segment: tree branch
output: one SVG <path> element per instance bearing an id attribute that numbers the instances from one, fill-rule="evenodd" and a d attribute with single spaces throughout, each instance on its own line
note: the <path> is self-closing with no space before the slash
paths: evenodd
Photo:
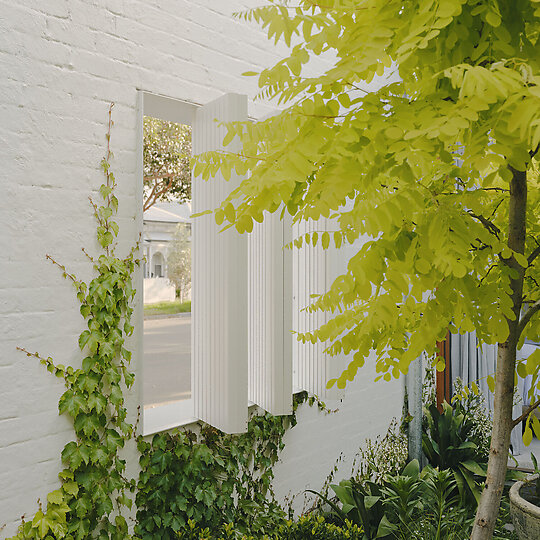
<path id="1" fill-rule="evenodd" d="M 146 176 L 144 177 L 144 181 L 157 180 L 161 180 L 169 178 L 174 175 L 168 171 L 167 173 L 151 175 L 152 176 Z"/>
<path id="2" fill-rule="evenodd" d="M 489 273 L 498 265 L 495 264 L 491 265 L 485 275 L 481 278 L 480 283 L 481 283 L 487 278 L 489 274 Z"/>
<path id="3" fill-rule="evenodd" d="M 536 301 L 532 306 L 531 305 L 525 314 L 521 318 L 518 325 L 517 332 L 517 336 L 519 340 L 519 338 L 532 317 L 538 312 L 540 311 L 540 301 Z"/>
<path id="4" fill-rule="evenodd" d="M 146 199 L 143 204 L 143 212 L 145 211 L 152 206 L 155 202 L 155 195 L 154 197 L 157 187 L 158 189 L 159 182 L 157 178 L 154 178 L 154 185 L 149 195 Z"/>
<path id="5" fill-rule="evenodd" d="M 173 183 L 173 177 L 169 176 L 169 180 L 162 189 L 156 190 L 160 184 L 160 182 L 156 182 L 155 185 L 150 194 L 143 204 L 143 211 L 147 210 L 157 202 L 160 197 L 166 193 L 171 190 Z"/>
<path id="6" fill-rule="evenodd" d="M 536 287 L 540 289 L 540 285 L 536 279 L 531 276 L 527 276 L 527 274 L 524 279 L 532 281 Z"/>
<path id="7" fill-rule="evenodd" d="M 527 259 L 528 263 L 529 267 L 535 259 L 540 255 L 540 246 L 539 244 L 531 253 Z"/>
<path id="8" fill-rule="evenodd" d="M 529 406 L 523 414 L 521 415 L 516 419 L 512 421 L 512 429 L 515 427 L 526 418 L 528 417 L 530 413 L 540 406 L 540 399 L 538 399 L 534 404 Z"/>
<path id="9" fill-rule="evenodd" d="M 489 220 L 483 216 L 481 215 L 476 214 L 470 211 L 466 212 L 472 217 L 476 219 L 482 223 L 487 230 L 499 238 L 500 230 L 500 229 Z"/>

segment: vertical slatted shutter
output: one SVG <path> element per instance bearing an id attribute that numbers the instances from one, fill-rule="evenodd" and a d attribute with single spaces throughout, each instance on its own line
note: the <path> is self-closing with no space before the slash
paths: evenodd
<path id="1" fill-rule="evenodd" d="M 317 231 L 319 235 L 319 240 L 316 246 L 303 244 L 301 248 L 293 250 L 293 329 L 301 333 L 313 331 L 328 321 L 332 314 L 318 311 L 311 313 L 302 310 L 313 302 L 311 295 L 325 293 L 335 278 L 343 272 L 346 267 L 342 260 L 342 252 L 330 246 L 327 250 L 323 250 L 320 239 L 323 232 L 331 229 L 331 221 L 324 218 L 315 221 L 311 220 L 295 224 L 293 230 L 294 238 Z M 295 340 L 293 351 L 293 386 L 295 391 L 305 390 L 324 399 L 337 399 L 344 393 L 335 386 L 331 389 L 326 388 L 327 380 L 339 376 L 346 366 L 346 358 L 342 355 L 333 357 L 324 352 L 330 342 L 303 343 Z"/>
<path id="2" fill-rule="evenodd" d="M 272 214 L 267 214 L 262 224 L 255 223 L 248 243 L 249 259 L 249 399 L 273 415 L 291 414 L 292 410 L 292 256 L 291 250 L 283 248 L 291 240 L 291 227 L 290 220 L 280 221 L 278 211 Z"/>
<path id="3" fill-rule="evenodd" d="M 247 300 L 247 236 L 238 234 L 233 227 L 220 234 L 213 215 L 205 215 L 195 219 L 193 224 L 192 275 L 193 307 L 192 311 L 193 371 L 193 385 L 195 414 L 198 418 L 227 433 L 239 433 L 247 430 L 247 375 L 248 371 Z M 214 121 L 239 121 L 247 119 L 247 96 L 227 94 L 197 110 L 193 128 L 193 150 L 195 154 L 211 150 L 221 150 L 226 130 Z M 202 179 L 193 179 L 193 213 L 216 208 L 241 181 L 233 173 L 229 181 L 225 181 L 220 174 L 205 183 Z M 225 148 L 228 152 L 238 150 L 234 142 Z"/>

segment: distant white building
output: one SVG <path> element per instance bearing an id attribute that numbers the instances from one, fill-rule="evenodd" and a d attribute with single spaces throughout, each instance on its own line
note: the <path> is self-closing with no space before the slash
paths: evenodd
<path id="1" fill-rule="evenodd" d="M 167 260 L 170 252 L 172 239 L 177 226 L 182 222 L 191 232 L 191 203 L 164 202 L 153 205 L 143 215 L 143 251 L 145 259 L 144 268 L 144 303 L 146 304 L 164 301 L 173 301 L 175 297 L 175 288 L 168 278 Z"/>

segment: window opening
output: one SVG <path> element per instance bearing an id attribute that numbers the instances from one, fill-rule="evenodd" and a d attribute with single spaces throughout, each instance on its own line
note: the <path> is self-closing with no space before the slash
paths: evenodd
<path id="1" fill-rule="evenodd" d="M 177 316 L 184 321 L 190 316 L 191 331 L 184 334 L 192 339 L 188 346 L 187 339 L 173 346 L 174 350 L 189 356 L 189 362 L 183 364 L 190 370 L 190 378 L 185 371 L 181 379 L 184 388 L 178 385 L 178 359 L 161 371 L 167 376 L 156 384 L 156 365 L 165 363 L 161 355 L 149 360 L 151 340 L 158 344 L 153 348 L 167 348 L 154 327 L 159 319 L 147 319 L 142 337 L 144 346 L 142 362 L 143 434 L 147 435 L 200 419 L 228 433 L 244 432 L 247 425 L 248 380 L 247 283 L 247 238 L 229 230 L 219 234 L 212 216 L 205 215 L 192 221 L 186 220 L 186 227 L 169 232 L 169 238 L 176 234 L 184 245 L 193 247 L 192 267 L 194 308 L 189 315 Z M 247 97 L 236 94 L 226 94 L 200 107 L 196 105 L 146 92 L 140 92 L 140 151 L 139 164 L 142 179 L 144 157 L 148 160 L 150 144 L 142 145 L 145 117 L 193 128 L 195 152 L 220 149 L 226 128 L 215 124 L 216 118 L 226 121 L 247 120 Z M 160 202 L 150 205 L 151 200 L 168 185 L 169 172 L 164 165 L 165 173 L 159 169 L 152 174 L 146 173 L 147 180 L 144 201 L 140 190 L 140 219 L 145 229 L 144 248 L 146 263 L 144 297 L 147 301 L 146 311 L 149 316 L 148 299 L 153 287 L 170 280 L 175 267 L 182 266 L 184 258 L 172 258 L 164 239 L 163 222 L 170 222 L 170 208 L 164 208 Z M 191 198 L 193 213 L 217 207 L 240 180 L 235 177 L 227 181 L 218 174 L 213 182 L 196 182 L 194 195 L 187 196 L 182 204 L 188 206 Z M 171 288 L 178 289 L 181 304 L 188 303 L 192 285 L 181 282 Z M 164 393 L 169 383 L 170 396 L 155 396 L 154 390 Z M 159 252 L 164 259 L 152 259 Z M 167 161 L 156 159 L 159 165 Z M 147 131 L 150 120 L 146 119 Z"/>
<path id="2" fill-rule="evenodd" d="M 178 102 L 152 96 L 161 105 L 165 104 L 157 117 L 147 114 L 146 95 L 143 104 L 143 251 L 145 256 L 143 297 L 144 309 L 143 338 L 143 429 L 146 434 L 188 421 L 193 416 L 192 409 L 191 279 L 191 175 L 189 164 L 191 153 L 191 124 L 173 121 L 174 115 L 166 119 L 167 100 L 173 106 Z"/>

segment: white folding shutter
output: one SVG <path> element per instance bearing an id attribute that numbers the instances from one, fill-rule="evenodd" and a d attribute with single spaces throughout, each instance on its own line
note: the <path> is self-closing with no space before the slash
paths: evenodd
<path id="1" fill-rule="evenodd" d="M 302 248 L 293 250 L 293 329 L 300 333 L 311 332 L 327 322 L 333 316 L 331 313 L 318 311 L 311 313 L 303 310 L 314 301 L 312 295 L 326 292 L 337 275 L 343 271 L 346 265 L 340 264 L 340 252 L 331 246 L 326 250 L 322 249 L 321 235 L 332 227 L 330 220 L 322 218 L 316 221 L 303 221 L 294 225 L 293 232 L 294 238 L 317 231 L 319 239 L 316 246 L 302 244 Z M 339 376 L 347 364 L 343 355 L 331 356 L 323 351 L 328 347 L 329 342 L 304 343 L 295 340 L 293 351 L 293 386 L 295 391 L 305 390 L 324 399 L 337 399 L 344 393 L 335 386 L 331 389 L 326 388 L 328 380 Z"/>
<path id="2" fill-rule="evenodd" d="M 221 233 L 211 213 L 197 218 L 193 221 L 192 266 L 192 298 L 193 384 L 195 412 L 196 417 L 227 433 L 245 432 L 247 428 L 247 387 L 248 359 L 247 312 L 247 236 L 238 234 L 233 227 Z M 247 119 L 247 96 L 234 94 L 227 94 L 197 110 L 193 127 L 193 150 L 195 154 L 207 151 L 224 149 L 222 142 L 226 132 L 225 128 L 218 125 L 215 121 L 239 121 Z M 205 183 L 201 178 L 194 179 L 192 191 L 194 213 L 216 208 L 242 180 L 233 174 L 228 182 L 219 174 Z M 236 140 L 225 148 L 227 152 L 240 150 Z"/>
<path id="3" fill-rule="evenodd" d="M 274 415 L 290 414 L 292 410 L 292 259 L 291 250 L 283 248 L 291 239 L 291 225 L 289 219 L 279 220 L 280 211 L 270 214 L 266 214 L 263 223 L 255 223 L 248 242 L 249 262 L 249 386 L 248 395 L 250 400 Z"/>

